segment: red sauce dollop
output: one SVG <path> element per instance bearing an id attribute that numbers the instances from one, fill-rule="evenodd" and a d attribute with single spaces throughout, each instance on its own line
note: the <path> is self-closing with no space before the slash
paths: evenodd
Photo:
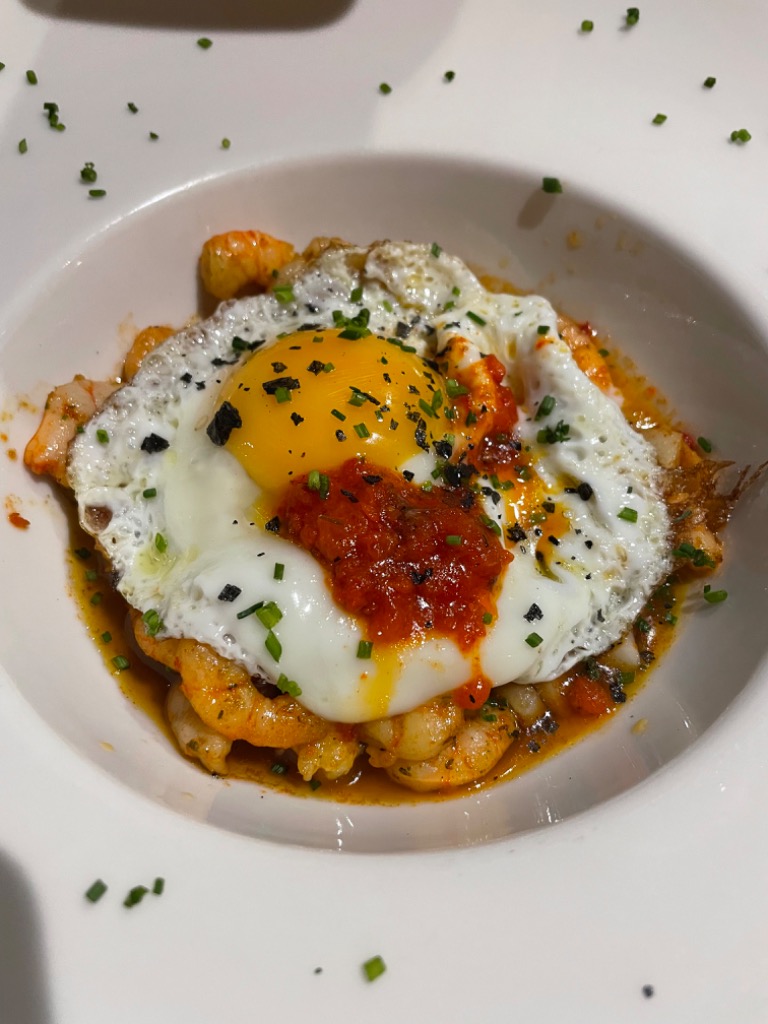
<path id="1" fill-rule="evenodd" d="M 450 636 L 465 650 L 486 633 L 485 614 L 495 615 L 495 584 L 512 557 L 493 531 L 481 523 L 477 507 L 465 508 L 470 491 L 435 487 L 429 493 L 389 470 L 353 458 L 329 474 L 330 488 L 326 499 L 307 487 L 307 478 L 292 481 L 278 512 L 281 534 L 308 551 L 325 567 L 333 597 L 343 609 L 367 621 L 369 640 L 404 641 L 428 631 Z"/>

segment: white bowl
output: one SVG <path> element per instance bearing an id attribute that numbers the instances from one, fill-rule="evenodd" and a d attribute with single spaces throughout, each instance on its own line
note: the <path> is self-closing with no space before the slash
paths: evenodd
<path id="1" fill-rule="evenodd" d="M 636 222 L 627 211 L 607 208 L 590 191 L 569 186 L 561 195 L 545 195 L 539 180 L 504 167 L 437 157 L 370 155 L 282 164 L 209 180 L 148 205 L 97 236 L 35 287 L 7 324 L 0 351 L 0 401 L 7 410 L 24 394 L 41 404 L 49 388 L 79 372 L 95 377 L 115 372 L 126 345 L 120 325 L 184 321 L 198 306 L 196 260 L 202 240 L 224 229 L 257 227 L 301 245 L 317 234 L 335 234 L 362 243 L 386 237 L 438 242 L 470 263 L 545 295 L 577 319 L 588 319 L 627 353 L 666 395 L 684 423 L 717 442 L 717 456 L 756 465 L 768 451 L 768 359 L 765 330 L 750 313 L 748 297 L 660 225 Z M 441 848 L 497 839 L 541 827 L 595 807 L 642 781 L 683 753 L 721 718 L 754 678 L 766 653 L 766 488 L 754 487 L 741 502 L 727 532 L 727 558 L 718 583 L 732 594 L 725 604 L 692 609 L 673 648 L 639 694 L 598 733 L 510 783 L 459 799 L 395 807 L 368 807 L 289 797 L 251 784 L 209 778 L 180 757 L 152 722 L 125 699 L 88 638 L 66 587 L 67 523 L 58 497 L 47 483 L 30 477 L 18 462 L 6 465 L 8 486 L 32 524 L 29 530 L 0 532 L 0 564 L 5 582 L 0 621 L 0 664 L 22 695 L 58 736 L 117 781 L 174 810 L 236 833 L 307 846 L 382 852 Z M 5 428 L 20 451 L 39 416 L 22 408 Z M 648 728 L 638 736 L 630 728 L 641 717 Z M 567 236 L 576 230 L 580 247 L 568 247 Z"/>

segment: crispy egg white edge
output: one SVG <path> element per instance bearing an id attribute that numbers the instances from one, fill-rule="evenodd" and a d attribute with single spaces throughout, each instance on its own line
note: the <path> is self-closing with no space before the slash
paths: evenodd
<path id="1" fill-rule="evenodd" d="M 329 250 L 306 274 L 291 274 L 295 303 L 282 306 L 272 294 L 224 303 L 210 319 L 176 334 L 147 357 L 133 382 L 116 392 L 72 444 L 69 472 L 84 528 L 95 535 L 121 577 L 117 588 L 139 611 L 157 610 L 166 624 L 165 635 L 193 637 L 272 680 L 282 672 L 302 687 L 302 704 L 329 719 L 353 722 L 405 711 L 466 681 L 468 664 L 452 640 L 434 637 L 402 649 L 388 694 L 376 693 L 376 673 L 393 675 L 392 664 L 362 663 L 355 655 L 364 631 L 330 598 L 320 565 L 295 545 L 248 523 L 247 512 L 259 491 L 230 452 L 211 444 L 204 432 L 217 406 L 218 386 L 243 363 L 232 348 L 232 337 L 273 343 L 278 333 L 295 330 L 325 306 L 327 327 L 335 308 L 352 317 L 365 305 L 373 332 L 393 336 L 399 319 L 413 325 L 408 340 L 424 357 L 436 354 L 457 332 L 470 340 L 478 356 L 491 352 L 522 375 L 526 396 L 519 427 L 540 475 L 583 533 L 563 538 L 550 579 L 538 572 L 531 544 L 517 546 L 499 595 L 497 619 L 480 648 L 483 668 L 496 685 L 549 679 L 589 653 L 597 653 L 618 639 L 668 568 L 665 553 L 669 523 L 658 490 L 658 471 L 651 448 L 627 423 L 615 402 L 597 389 L 577 367 L 563 341 L 537 348 L 538 327 L 556 325 L 556 313 L 544 298 L 488 294 L 458 257 L 432 255 L 428 246 L 388 242 L 368 249 Z M 535 405 L 548 393 L 559 394 L 553 417 L 571 422 L 573 441 L 542 447 L 536 440 Z M 237 614 L 256 601 L 274 601 L 284 614 L 274 630 L 284 649 L 278 664 L 264 651 L 265 629 L 254 616 L 237 620 Z M 597 496 L 592 504 L 562 493 L 562 474 L 591 482 Z M 615 518 L 630 485 L 641 528 Z M 171 442 L 165 453 L 141 452 L 142 439 L 153 431 Z M 112 521 L 101 531 L 91 527 L 88 507 L 109 507 Z M 505 526 L 515 505 L 486 502 L 486 511 Z M 226 583 L 242 584 L 242 594 L 232 603 L 217 600 Z M 605 425 L 611 424 L 611 443 L 590 441 L 590 431 Z M 427 480 L 435 460 L 417 459 L 417 480 Z M 542 621 L 531 624 L 524 616 L 534 602 L 542 609 Z M 534 650 L 524 640 L 535 629 L 544 639 Z M 158 532 L 169 540 L 165 554 L 153 548 Z M 147 501 L 140 496 L 147 487 L 158 487 L 158 498 Z M 285 565 L 284 580 L 272 579 L 275 562 Z M 350 302 L 350 293 L 362 286 L 361 302 Z M 98 429 L 107 429 L 109 443 L 98 442 Z M 487 322 L 483 327 L 466 315 L 470 310 Z M 441 312 L 447 302 L 456 303 L 449 315 Z M 594 535 L 591 553 L 582 543 Z"/>

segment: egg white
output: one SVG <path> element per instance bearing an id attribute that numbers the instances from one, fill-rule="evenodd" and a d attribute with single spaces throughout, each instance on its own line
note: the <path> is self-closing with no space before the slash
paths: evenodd
<path id="1" fill-rule="evenodd" d="M 252 522 L 248 513 L 260 491 L 233 455 L 211 443 L 205 431 L 219 403 L 219 388 L 249 355 L 233 351 L 233 337 L 273 344 L 278 335 L 297 330 L 307 321 L 332 328 L 334 309 L 349 317 L 368 307 L 374 333 L 392 337 L 399 321 L 413 326 L 407 342 L 421 355 L 434 358 L 456 334 L 470 340 L 467 361 L 493 352 L 504 364 L 523 397 L 518 431 L 548 494 L 570 517 L 571 525 L 542 574 L 535 558 L 535 538 L 516 544 L 498 596 L 497 617 L 478 649 L 482 669 L 495 685 L 549 680 L 586 655 L 599 653 L 618 640 L 668 569 L 668 516 L 659 492 L 659 471 L 651 447 L 627 423 L 615 401 L 588 380 L 556 333 L 556 314 L 545 298 L 490 294 L 458 258 L 410 243 L 383 243 L 367 249 L 328 250 L 312 267 L 291 273 L 294 301 L 284 306 L 271 294 L 224 303 L 211 318 L 175 335 L 148 356 L 133 381 L 116 392 L 73 442 L 68 469 L 83 526 L 97 538 L 119 575 L 118 590 L 139 611 L 157 610 L 165 626 L 162 636 L 193 637 L 269 680 L 283 674 L 300 685 L 303 705 L 332 721 L 357 722 L 403 712 L 468 681 L 467 657 L 451 639 L 433 637 L 403 646 L 384 664 L 375 652 L 371 662 L 356 657 L 365 627 L 334 603 L 320 565 L 307 552 Z M 274 601 L 284 616 L 273 628 L 283 650 L 278 664 L 265 649 L 266 629 L 255 616 L 236 617 L 256 601 Z M 497 504 L 486 497 L 484 509 L 504 530 L 516 518 L 514 496 Z M 570 425 L 570 439 L 556 444 L 538 443 L 539 429 L 562 418 Z M 407 463 L 419 482 L 429 480 L 435 459 L 425 454 Z M 595 493 L 586 501 L 564 489 L 573 480 L 588 481 Z M 141 450 L 142 440 L 154 433 L 168 441 L 168 449 L 153 453 Z M 556 398 L 553 414 L 542 423 L 534 415 L 545 394 Z M 241 588 L 234 602 L 219 599 L 227 584 Z M 638 511 L 636 524 L 618 517 L 624 506 Z M 541 346 L 539 327 L 553 331 L 549 344 Z M 109 522 L 93 514 L 93 509 L 109 509 Z M 158 533 L 168 542 L 166 551 L 157 550 Z M 276 563 L 284 565 L 283 579 L 274 579 Z M 527 641 L 534 632 L 542 638 L 538 647 Z M 359 303 L 349 296 L 362 287 Z M 529 617 L 534 604 L 541 616 Z"/>

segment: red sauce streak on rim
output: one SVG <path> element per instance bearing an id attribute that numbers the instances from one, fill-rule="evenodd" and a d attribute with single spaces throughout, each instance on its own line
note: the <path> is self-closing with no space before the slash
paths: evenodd
<path id="1" fill-rule="evenodd" d="M 326 499 L 307 487 L 306 477 L 291 482 L 278 512 L 281 534 L 312 554 L 324 566 L 334 598 L 342 608 L 366 621 L 368 639 L 389 642 L 405 641 L 428 632 L 451 636 L 462 649 L 468 649 L 486 634 L 486 613 L 495 614 L 495 584 L 512 557 L 493 532 L 481 523 L 478 509 L 461 506 L 469 491 L 436 487 L 428 493 L 390 470 L 353 458 L 329 473 L 330 489 Z M 372 484 L 364 476 L 381 478 Z"/>
<path id="2" fill-rule="evenodd" d="M 30 521 L 25 518 L 15 511 L 7 514 L 8 521 L 12 526 L 25 531 L 30 525 Z"/>

